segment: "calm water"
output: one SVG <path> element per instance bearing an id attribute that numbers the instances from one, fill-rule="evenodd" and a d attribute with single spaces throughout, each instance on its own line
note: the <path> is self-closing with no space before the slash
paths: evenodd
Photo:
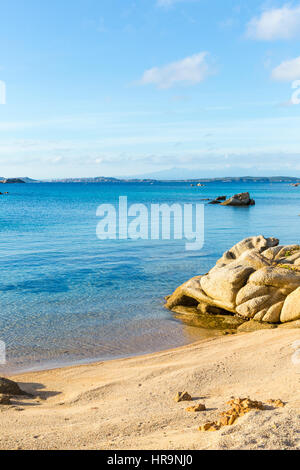
<path id="1" fill-rule="evenodd" d="M 188 184 L 124 184 L 120 185 L 100 184 L 31 184 L 6 186 L 10 196 L 0 196 L 0 244 L 1 266 L 0 291 L 0 340 L 7 342 L 8 370 L 48 367 L 98 359 L 107 359 L 154 351 L 189 343 L 203 336 L 204 332 L 195 328 L 184 326 L 163 308 L 163 298 L 180 284 L 195 275 L 207 272 L 224 251 L 246 236 L 254 235 L 277 236 L 284 243 L 299 243 L 300 215 L 300 190 L 283 183 L 272 184 L 252 183 L 207 184 L 204 188 L 193 188 Z M 96 210 L 99 203 L 117 203 L 119 196 L 127 195 L 129 203 L 191 203 L 221 195 L 229 195 L 248 190 L 257 202 L 256 207 L 236 208 L 205 205 L 205 247 L 199 252 L 186 252 L 184 241 L 99 241 L 96 236 L 97 217 Z"/>

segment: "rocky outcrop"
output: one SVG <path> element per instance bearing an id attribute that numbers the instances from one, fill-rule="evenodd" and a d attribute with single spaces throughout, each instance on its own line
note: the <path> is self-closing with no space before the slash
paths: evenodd
<path id="1" fill-rule="evenodd" d="M 250 195 L 248 192 L 244 193 L 237 194 L 228 199 L 227 198 L 226 196 L 220 196 L 210 202 L 209 204 L 213 205 L 232 206 L 240 207 L 245 206 L 250 206 L 255 205 L 255 200 L 251 199 Z"/>
<path id="2" fill-rule="evenodd" d="M 237 194 L 221 203 L 222 206 L 238 206 L 236 207 L 243 206 L 248 206 L 255 205 L 255 201 L 251 198 L 249 193 L 247 192 L 243 193 Z"/>
<path id="3" fill-rule="evenodd" d="M 223 254 L 222 258 L 215 265 L 208 274 L 193 278 L 178 288 L 167 300 L 167 308 L 178 312 L 178 306 L 196 308 L 199 313 L 221 314 L 228 313 L 235 314 L 245 320 L 254 320 L 265 323 L 275 324 L 291 322 L 300 320 L 300 245 L 281 246 L 278 239 L 259 236 L 245 239 Z"/>

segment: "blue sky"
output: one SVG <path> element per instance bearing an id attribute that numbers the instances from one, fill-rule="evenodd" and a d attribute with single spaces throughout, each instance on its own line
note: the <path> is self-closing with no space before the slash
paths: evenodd
<path id="1" fill-rule="evenodd" d="M 0 104 L 0 175 L 42 178 L 92 176 L 121 176 L 152 173 L 175 167 L 189 170 L 197 176 L 250 175 L 300 175 L 300 107 L 296 80 L 300 80 L 300 2 L 216 0 L 86 0 L 11 0 L 1 5 L 0 54 L 0 80 L 6 84 L 6 104 Z"/>

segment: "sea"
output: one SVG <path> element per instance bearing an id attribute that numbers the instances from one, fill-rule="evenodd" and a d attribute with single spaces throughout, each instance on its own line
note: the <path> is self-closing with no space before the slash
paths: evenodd
<path id="1" fill-rule="evenodd" d="M 187 183 L 73 183 L 10 184 L 0 189 L 10 194 L 0 196 L 0 248 L 1 264 L 0 287 L 0 349 L 5 349 L 6 364 L 0 364 L 0 372 L 8 373 L 43 369 L 108 360 L 155 352 L 188 344 L 206 337 L 206 331 L 181 321 L 164 307 L 165 297 L 173 292 L 176 287 L 194 276 L 208 272 L 227 249 L 246 237 L 260 235 L 278 237 L 282 244 L 300 243 L 300 188 L 292 187 L 289 183 L 235 182 L 210 182 L 201 187 Z M 96 229 L 100 221 L 98 207 L 104 204 L 117 209 L 120 197 L 127 197 L 128 207 L 137 204 L 150 209 L 153 204 L 204 206 L 203 231 L 205 243 L 196 250 L 187 250 L 185 239 L 175 239 L 171 230 L 169 239 L 122 239 L 117 238 L 99 239 Z M 209 205 L 207 200 L 220 196 L 227 196 L 246 191 L 256 200 L 256 206 L 238 208 Z"/>

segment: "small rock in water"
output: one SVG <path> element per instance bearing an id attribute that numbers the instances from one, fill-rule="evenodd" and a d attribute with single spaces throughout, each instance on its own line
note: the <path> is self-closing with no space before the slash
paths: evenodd
<path id="1" fill-rule="evenodd" d="M 248 206 L 255 205 L 255 201 L 252 199 L 251 198 L 249 193 L 247 192 L 245 193 L 243 193 L 237 194 L 221 203 L 222 206 Z"/>
<path id="2" fill-rule="evenodd" d="M 198 405 L 190 407 L 189 407 L 185 410 L 188 412 L 201 412 L 206 410 L 206 406 L 203 404 L 198 404 Z"/>
<path id="3" fill-rule="evenodd" d="M 220 196 L 218 197 L 209 203 L 213 205 L 220 204 L 222 204 L 220 203 L 226 201 L 227 197 L 225 196 Z"/>
<path id="4" fill-rule="evenodd" d="M 188 392 L 178 392 L 175 398 L 175 401 L 178 402 L 188 401 L 192 401 L 192 397 L 191 396 Z"/>

